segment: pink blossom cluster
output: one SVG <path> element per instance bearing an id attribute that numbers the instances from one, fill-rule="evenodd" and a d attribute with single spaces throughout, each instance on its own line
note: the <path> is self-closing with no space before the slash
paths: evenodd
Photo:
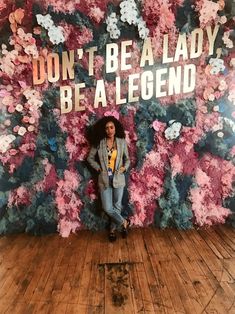
<path id="1" fill-rule="evenodd" d="M 58 230 L 62 237 L 68 237 L 71 232 L 76 232 L 81 226 L 81 222 L 79 216 L 80 211 L 83 204 L 76 191 L 80 183 L 80 178 L 75 170 L 65 170 L 64 175 L 64 179 L 59 180 L 57 183 L 57 188 L 55 192 L 55 201 L 58 209 L 59 219 L 58 226 Z"/>
<path id="2" fill-rule="evenodd" d="M 31 194 L 31 192 L 25 186 L 21 186 L 11 191 L 8 200 L 8 206 L 10 207 L 14 206 L 18 207 L 21 205 L 26 206 L 30 204 Z"/>
<path id="3" fill-rule="evenodd" d="M 225 197 L 231 195 L 232 191 L 232 183 L 235 178 L 235 168 L 232 163 L 222 159 L 218 157 L 211 156 L 210 154 L 206 154 L 202 159 L 195 173 L 195 180 L 197 184 L 197 188 L 191 188 L 189 194 L 189 198 L 192 203 L 192 209 L 194 213 L 196 224 L 200 226 L 208 225 L 209 226 L 215 223 L 224 223 L 226 218 L 231 213 L 230 210 L 222 206 L 222 202 Z"/>
<path id="4" fill-rule="evenodd" d="M 88 144 L 87 139 L 85 135 L 87 124 L 89 120 L 87 113 L 76 114 L 78 113 L 74 112 L 73 112 L 68 114 L 62 115 L 60 117 L 59 124 L 61 128 L 61 130 L 68 133 L 65 146 L 66 146 L 66 149 L 69 154 L 69 158 L 72 163 L 79 160 L 83 160 L 85 159 L 88 152 Z"/>
<path id="5" fill-rule="evenodd" d="M 154 212 L 157 206 L 156 200 L 159 198 L 163 191 L 163 187 L 165 172 L 165 168 L 167 160 L 168 160 L 166 147 L 161 145 L 165 141 L 163 137 L 164 124 L 162 123 L 160 127 L 159 133 L 156 134 L 156 146 L 146 156 L 143 165 L 139 171 L 135 167 L 131 172 L 129 182 L 130 203 L 134 205 L 135 213 L 131 219 L 131 223 L 134 225 L 141 226 L 152 224 L 154 216 Z"/>

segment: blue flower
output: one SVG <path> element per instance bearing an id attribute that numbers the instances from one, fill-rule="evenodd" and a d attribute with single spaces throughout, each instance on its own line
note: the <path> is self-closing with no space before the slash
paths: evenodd
<path id="1" fill-rule="evenodd" d="M 50 147 L 51 151 L 55 151 L 53 152 L 57 151 L 57 146 L 56 139 L 57 138 L 53 137 L 48 139 L 48 143 Z"/>

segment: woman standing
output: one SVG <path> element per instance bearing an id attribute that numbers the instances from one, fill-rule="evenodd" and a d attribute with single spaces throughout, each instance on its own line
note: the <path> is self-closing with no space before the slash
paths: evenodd
<path id="1" fill-rule="evenodd" d="M 123 218 L 121 214 L 123 193 L 125 184 L 125 177 L 124 172 L 126 172 L 130 164 L 130 163 L 127 145 L 125 138 L 125 133 L 122 124 L 117 119 L 112 116 L 106 116 L 99 120 L 93 127 L 92 138 L 91 137 L 92 146 L 87 159 L 89 163 L 99 174 L 98 181 L 98 185 L 101 197 L 102 207 L 111 219 L 111 223 L 109 237 L 110 241 L 116 241 L 116 229 L 121 228 L 123 236 L 127 236 L 127 229 L 129 225 L 129 220 Z M 98 152 L 98 161 L 96 158 Z"/>

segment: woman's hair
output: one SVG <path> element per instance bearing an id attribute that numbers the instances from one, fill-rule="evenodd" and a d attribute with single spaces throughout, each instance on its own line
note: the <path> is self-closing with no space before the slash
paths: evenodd
<path id="1" fill-rule="evenodd" d="M 104 138 L 106 137 L 106 134 L 105 127 L 108 122 L 113 122 L 115 126 L 115 136 L 119 138 L 125 138 L 125 134 L 124 129 L 122 125 L 115 117 L 111 116 L 104 116 L 104 117 L 98 120 L 93 126 L 89 128 L 87 132 L 87 136 L 89 141 L 92 146 L 98 146 L 99 142 Z"/>

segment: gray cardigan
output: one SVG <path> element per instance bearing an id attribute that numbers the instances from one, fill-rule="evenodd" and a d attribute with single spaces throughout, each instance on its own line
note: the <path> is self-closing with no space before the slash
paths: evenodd
<path id="1" fill-rule="evenodd" d="M 89 163 L 95 170 L 100 171 L 98 179 L 98 184 L 100 191 L 107 188 L 109 186 L 108 169 L 108 156 L 106 144 L 106 139 L 102 139 L 97 147 L 92 147 L 89 153 L 87 160 Z M 130 165 L 129 155 L 126 140 L 121 138 L 116 138 L 117 148 L 117 156 L 115 164 L 115 169 L 113 179 L 113 188 L 121 187 L 125 186 L 125 175 L 119 172 L 120 167 L 124 166 L 127 171 Z M 96 162 L 95 157 L 98 151 L 99 162 L 100 163 Z"/>

